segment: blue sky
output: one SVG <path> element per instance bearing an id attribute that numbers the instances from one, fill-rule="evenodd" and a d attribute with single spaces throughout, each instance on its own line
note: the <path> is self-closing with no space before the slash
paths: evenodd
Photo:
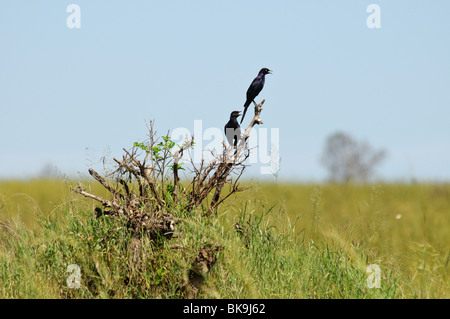
<path id="1" fill-rule="evenodd" d="M 222 129 L 231 111 L 243 109 L 246 89 L 261 67 L 267 67 L 273 70 L 257 100 L 267 99 L 262 116 L 265 129 L 279 128 L 281 166 L 279 179 L 302 181 L 321 181 L 328 174 L 319 161 L 326 137 L 339 130 L 347 132 L 358 140 L 369 142 L 373 147 L 386 149 L 389 155 L 377 171 L 379 178 L 390 180 L 450 180 L 450 1 L 352 1 L 348 0 L 308 1 L 211 1 L 75 1 L 3 1 L 0 12 L 0 179 L 36 176 L 48 162 L 55 165 L 60 173 L 75 177 L 86 173 L 88 167 L 98 165 L 101 156 L 121 157 L 122 147 L 129 148 L 133 142 L 146 140 L 148 120 L 154 119 L 159 134 L 182 127 L 194 131 L 194 120 L 202 120 L 203 128 L 215 127 Z M 68 29 L 66 7 L 73 2 L 81 7 L 81 29 Z M 381 7 L 381 29 L 368 29 L 366 7 L 373 2 Z M 263 178 L 256 163 L 248 171 L 248 178 Z"/>

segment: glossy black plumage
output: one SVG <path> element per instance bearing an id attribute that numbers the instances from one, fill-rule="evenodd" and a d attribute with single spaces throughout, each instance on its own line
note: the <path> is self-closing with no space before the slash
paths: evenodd
<path id="1" fill-rule="evenodd" d="M 241 138 L 241 131 L 240 126 L 236 118 L 240 116 L 240 111 L 233 111 L 230 116 L 230 118 L 224 128 L 225 134 L 230 145 L 237 146 L 238 142 Z"/>
<path id="2" fill-rule="evenodd" d="M 246 96 L 246 101 L 244 105 L 244 112 L 240 124 L 243 120 L 247 111 L 248 107 L 254 100 L 256 98 L 263 88 L 265 83 L 265 75 L 267 74 L 271 74 L 271 70 L 267 68 L 262 68 L 259 72 L 258 76 L 253 80 L 247 91 Z"/>

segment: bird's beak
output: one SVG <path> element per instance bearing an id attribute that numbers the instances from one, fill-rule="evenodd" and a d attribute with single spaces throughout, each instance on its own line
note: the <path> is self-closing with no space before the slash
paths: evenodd
<path id="1" fill-rule="evenodd" d="M 268 74 L 272 74 L 272 70 L 268 70 Z"/>
<path id="2" fill-rule="evenodd" d="M 236 116 L 238 117 L 242 115 L 239 111 L 239 114 Z"/>

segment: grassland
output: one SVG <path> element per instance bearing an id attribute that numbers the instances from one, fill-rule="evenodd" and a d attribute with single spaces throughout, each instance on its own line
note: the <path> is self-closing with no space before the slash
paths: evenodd
<path id="1" fill-rule="evenodd" d="M 0 298 L 184 298 L 179 288 L 199 248 L 209 243 L 223 247 L 216 264 L 209 274 L 199 297 L 204 298 L 450 298 L 449 268 L 450 244 L 450 184 L 408 184 L 342 185 L 332 184 L 302 185 L 251 183 L 251 188 L 231 199 L 223 206 L 217 216 L 204 218 L 201 210 L 195 211 L 179 227 L 180 237 L 157 244 L 143 241 L 139 266 L 128 249 L 131 238 L 122 220 L 104 218 L 92 219 L 94 203 L 70 192 L 68 187 L 76 185 L 75 181 L 46 180 L 0 181 Z M 81 268 L 81 289 L 67 288 L 67 266 L 75 263 Z M 366 266 L 377 264 L 381 270 L 381 288 L 368 288 Z M 92 184 L 92 193 L 106 195 L 99 186 Z"/>

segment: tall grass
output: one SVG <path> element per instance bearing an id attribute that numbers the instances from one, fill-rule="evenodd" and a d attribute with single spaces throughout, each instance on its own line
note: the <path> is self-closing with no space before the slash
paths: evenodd
<path id="1" fill-rule="evenodd" d="M 0 284 L 0 297 L 7 298 L 185 298 L 180 287 L 186 280 L 193 261 L 200 248 L 210 244 L 223 248 L 200 293 L 199 298 L 450 298 L 449 267 L 450 185 L 311 185 L 253 184 L 253 188 L 229 200 L 228 204 L 217 216 L 203 217 L 201 208 L 179 225 L 176 238 L 154 242 L 144 240 L 136 247 L 124 221 L 105 217 L 92 219 L 93 202 L 70 194 L 68 184 L 54 181 L 0 182 Z M 381 288 L 368 288 L 366 267 L 375 263 L 381 267 Z M 73 263 L 81 268 L 81 288 L 68 288 L 67 280 L 71 274 L 66 269 Z"/>
<path id="2" fill-rule="evenodd" d="M 254 203 L 280 203 L 280 197 L 288 215 L 292 218 L 299 217 L 297 225 L 298 233 L 303 239 L 321 243 L 350 252 L 357 250 L 365 252 L 368 263 L 378 263 L 382 269 L 395 271 L 400 274 L 402 296 L 418 298 L 437 298 L 450 296 L 449 274 L 450 236 L 450 184 L 417 184 L 339 185 L 335 184 L 315 185 L 284 185 L 260 184 L 255 187 L 253 191 L 243 194 L 243 200 Z M 277 192 L 282 195 L 275 196 Z"/>

